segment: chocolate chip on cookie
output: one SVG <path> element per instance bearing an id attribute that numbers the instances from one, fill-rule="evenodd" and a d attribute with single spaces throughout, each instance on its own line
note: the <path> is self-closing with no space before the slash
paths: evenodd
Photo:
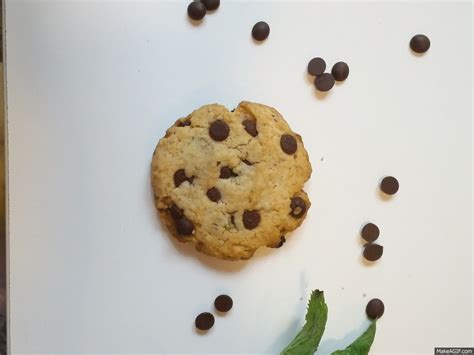
<path id="1" fill-rule="evenodd" d="M 305 201 L 300 197 L 293 197 L 291 200 L 290 206 L 291 210 L 290 215 L 295 218 L 300 218 L 305 214 L 307 207 Z"/>
<path id="2" fill-rule="evenodd" d="M 280 143 L 281 148 L 286 154 L 290 155 L 294 154 L 297 150 L 297 144 L 296 140 L 293 136 L 288 134 L 285 134 L 281 136 Z"/>
<path id="3" fill-rule="evenodd" d="M 255 137 L 259 134 L 258 133 L 256 126 L 256 121 L 251 119 L 245 119 L 242 123 L 246 132 L 252 136 Z"/>
<path id="4" fill-rule="evenodd" d="M 178 169 L 174 174 L 174 179 L 175 187 L 179 187 L 183 182 L 188 181 L 188 179 L 185 173 L 185 170 L 183 169 Z"/>
<path id="5" fill-rule="evenodd" d="M 210 189 L 206 192 L 207 197 L 212 201 L 214 202 L 218 202 L 221 198 L 221 194 L 219 190 L 215 187 L 214 187 Z"/>
<path id="6" fill-rule="evenodd" d="M 273 248 L 281 248 L 284 244 L 286 241 L 286 240 L 285 236 L 281 236 L 279 243 Z"/>
<path id="7" fill-rule="evenodd" d="M 192 222 L 185 217 L 183 215 L 183 217 L 177 220 L 176 220 L 175 224 L 177 232 L 181 235 L 185 236 L 192 235 L 194 231 L 194 226 Z"/>
<path id="8" fill-rule="evenodd" d="M 230 131 L 229 127 L 225 121 L 219 119 L 215 121 L 210 125 L 209 132 L 211 138 L 216 141 L 222 141 L 226 139 L 229 135 L 229 131 Z"/>
<path id="9" fill-rule="evenodd" d="M 232 177 L 236 177 L 238 175 L 234 173 L 230 167 L 226 166 L 223 167 L 221 167 L 220 172 L 220 178 L 223 179 L 227 179 Z"/>
<path id="10" fill-rule="evenodd" d="M 173 204 L 172 206 L 168 208 L 168 211 L 173 219 L 176 220 L 178 220 L 183 217 L 183 210 L 179 208 L 176 204 Z"/>
<path id="11" fill-rule="evenodd" d="M 243 214 L 243 223 L 245 227 L 245 228 L 250 230 L 256 228 L 259 224 L 261 220 L 261 217 L 258 211 L 254 210 L 246 210 Z"/>
<path id="12" fill-rule="evenodd" d="M 250 166 L 254 165 L 253 164 L 253 163 L 246 159 L 243 159 L 242 162 L 247 165 Z"/>
<path id="13" fill-rule="evenodd" d="M 183 127 L 192 125 L 191 124 L 191 123 L 190 119 L 187 119 L 183 120 L 177 120 L 179 121 L 175 124 L 179 127 Z"/>

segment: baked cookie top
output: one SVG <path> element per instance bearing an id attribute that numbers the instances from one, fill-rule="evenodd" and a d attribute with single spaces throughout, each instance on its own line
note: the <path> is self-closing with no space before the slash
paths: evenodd
<path id="1" fill-rule="evenodd" d="M 311 203 L 302 188 L 311 175 L 311 166 L 300 136 L 292 131 L 286 121 L 273 107 L 242 101 L 233 112 L 221 105 L 215 104 L 203 106 L 184 118 L 179 119 L 159 142 L 153 154 L 151 177 L 155 198 L 155 204 L 163 221 L 172 234 L 180 241 L 195 243 L 197 250 L 219 258 L 232 260 L 249 259 L 260 246 L 275 247 L 280 246 L 286 234 L 300 226 Z"/>

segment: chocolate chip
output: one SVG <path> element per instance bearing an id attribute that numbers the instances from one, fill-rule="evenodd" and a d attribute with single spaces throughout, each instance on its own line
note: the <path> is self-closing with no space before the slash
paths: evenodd
<path id="1" fill-rule="evenodd" d="M 294 154 L 297 150 L 297 144 L 296 140 L 293 136 L 288 134 L 285 134 L 281 136 L 280 143 L 281 148 L 286 154 L 290 155 Z"/>
<path id="2" fill-rule="evenodd" d="M 326 64 L 324 60 L 319 57 L 318 57 L 311 59 L 311 60 L 308 64 L 308 73 L 314 76 L 318 76 L 323 74 L 326 68 Z"/>
<path id="3" fill-rule="evenodd" d="M 349 74 L 349 69 L 348 65 L 344 62 L 336 62 L 332 68 L 331 72 L 333 76 L 336 81 L 342 81 L 346 80 Z"/>
<path id="4" fill-rule="evenodd" d="M 204 5 L 208 11 L 212 11 L 217 9 L 218 8 L 220 4 L 220 0 L 201 0 L 201 1 Z"/>
<path id="5" fill-rule="evenodd" d="M 386 176 L 381 182 L 380 187 L 383 192 L 388 195 L 394 195 L 399 189 L 399 183 L 397 179 L 395 177 L 391 176 Z"/>
<path id="6" fill-rule="evenodd" d="M 206 13 L 206 8 L 203 3 L 193 1 L 188 5 L 187 12 L 189 17 L 194 20 L 198 21 L 204 18 L 204 17 Z"/>
<path id="7" fill-rule="evenodd" d="M 366 312 L 367 316 L 371 319 L 376 319 L 381 317 L 384 313 L 384 303 L 379 299 L 373 299 L 368 302 L 368 303 L 366 307 Z"/>
<path id="8" fill-rule="evenodd" d="M 195 327 L 201 330 L 209 330 L 213 326 L 215 321 L 214 317 L 211 313 L 207 312 L 205 312 L 198 315 L 195 320 Z"/>
<path id="9" fill-rule="evenodd" d="M 230 167 L 226 166 L 223 167 L 221 167 L 220 172 L 220 178 L 223 179 L 227 179 L 232 177 L 236 177 L 238 175 L 234 173 Z"/>
<path id="10" fill-rule="evenodd" d="M 256 124 L 255 120 L 247 119 L 245 119 L 242 123 L 246 132 L 252 136 L 255 137 L 258 135 L 258 130 L 257 132 Z"/>
<path id="11" fill-rule="evenodd" d="M 383 246 L 382 246 L 378 244 L 369 243 L 365 245 L 363 253 L 364 258 L 369 261 L 375 261 L 381 258 L 381 257 L 383 253 Z"/>
<path id="12" fill-rule="evenodd" d="M 168 208 L 168 211 L 173 219 L 176 220 L 178 220 L 183 217 L 183 210 L 179 208 L 176 204 L 173 204 L 172 206 Z"/>
<path id="13" fill-rule="evenodd" d="M 221 194 L 219 190 L 215 187 L 214 187 L 210 189 L 206 192 L 207 197 L 212 201 L 214 202 L 218 202 L 221 198 Z"/>
<path id="14" fill-rule="evenodd" d="M 324 73 L 316 78 L 314 82 L 316 89 L 322 92 L 326 92 L 330 90 L 334 85 L 335 81 L 333 75 L 328 73 Z"/>
<path id="15" fill-rule="evenodd" d="M 258 22 L 253 26 L 252 33 L 253 38 L 258 41 L 262 41 L 266 39 L 269 35 L 270 31 L 270 27 L 269 26 L 266 22 L 262 21 Z"/>
<path id="16" fill-rule="evenodd" d="M 174 179 L 175 187 L 179 187 L 184 181 L 188 181 L 188 178 L 186 177 L 185 170 L 183 169 L 178 169 L 174 174 Z"/>
<path id="17" fill-rule="evenodd" d="M 183 217 L 175 221 L 175 223 L 176 229 L 179 234 L 185 236 L 192 235 L 194 230 L 194 226 L 192 222 L 185 217 Z"/>
<path id="18" fill-rule="evenodd" d="M 286 240 L 285 236 L 281 236 L 279 243 L 275 246 L 275 248 L 279 248 L 283 246 L 286 241 Z"/>
<path id="19" fill-rule="evenodd" d="M 211 124 L 209 129 L 209 133 L 212 139 L 216 141 L 221 141 L 225 140 L 228 136 L 230 130 L 228 125 L 222 120 L 216 120 Z"/>
<path id="20" fill-rule="evenodd" d="M 375 224 L 371 223 L 367 223 L 362 229 L 361 231 L 361 235 L 363 239 L 369 242 L 373 242 L 374 241 L 378 238 L 380 233 L 379 229 Z"/>
<path id="21" fill-rule="evenodd" d="M 214 304 L 215 308 L 220 312 L 227 312 L 232 309 L 233 303 L 233 301 L 231 297 L 227 295 L 220 295 L 215 299 Z"/>
<path id="22" fill-rule="evenodd" d="M 259 224 L 261 220 L 261 218 L 259 212 L 255 210 L 248 210 L 243 213 L 243 223 L 245 227 L 245 228 L 250 230 L 256 228 Z"/>
<path id="23" fill-rule="evenodd" d="M 300 197 L 292 197 L 291 200 L 290 206 L 291 210 L 290 215 L 295 218 L 301 218 L 305 213 L 307 209 L 305 201 Z"/>
<path id="24" fill-rule="evenodd" d="M 191 124 L 191 123 L 190 119 L 186 119 L 184 120 L 178 120 L 177 125 L 179 127 L 183 127 L 192 125 Z"/>
<path id="25" fill-rule="evenodd" d="M 247 165 L 252 166 L 253 164 L 253 163 L 246 159 L 242 160 L 243 163 Z"/>
<path id="26" fill-rule="evenodd" d="M 414 52 L 419 53 L 425 53 L 430 47 L 430 41 L 428 37 L 422 34 L 418 34 L 414 36 L 413 36 L 411 40 L 410 41 L 410 47 Z"/>

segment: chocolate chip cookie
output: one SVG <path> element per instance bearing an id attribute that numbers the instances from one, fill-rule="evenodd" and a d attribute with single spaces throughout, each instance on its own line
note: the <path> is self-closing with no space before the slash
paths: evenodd
<path id="1" fill-rule="evenodd" d="M 159 142 L 153 154 L 151 177 L 155 198 L 155 204 L 161 218 L 168 229 L 178 241 L 194 243 L 198 251 L 223 259 L 236 260 L 250 258 L 260 246 L 277 247 L 282 246 L 282 237 L 302 224 L 310 205 L 309 197 L 302 189 L 311 174 L 311 166 L 300 136 L 292 131 L 282 116 L 273 108 L 255 103 L 243 102 L 232 112 L 223 106 L 216 104 L 203 106 L 187 116 L 176 121 Z"/>

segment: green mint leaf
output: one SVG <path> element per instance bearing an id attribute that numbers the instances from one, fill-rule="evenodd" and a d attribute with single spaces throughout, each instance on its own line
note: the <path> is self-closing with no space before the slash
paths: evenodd
<path id="1" fill-rule="evenodd" d="M 374 320 L 367 330 L 358 338 L 351 344 L 343 350 L 339 350 L 332 353 L 332 355 L 368 355 L 371 346 L 374 340 L 376 331 L 376 323 Z"/>
<path id="2" fill-rule="evenodd" d="M 323 291 L 315 290 L 311 294 L 305 319 L 306 321 L 302 329 L 285 349 L 281 353 L 281 355 L 312 355 L 317 349 L 325 328 L 327 319 L 328 309 L 324 299 L 324 295 Z"/>

